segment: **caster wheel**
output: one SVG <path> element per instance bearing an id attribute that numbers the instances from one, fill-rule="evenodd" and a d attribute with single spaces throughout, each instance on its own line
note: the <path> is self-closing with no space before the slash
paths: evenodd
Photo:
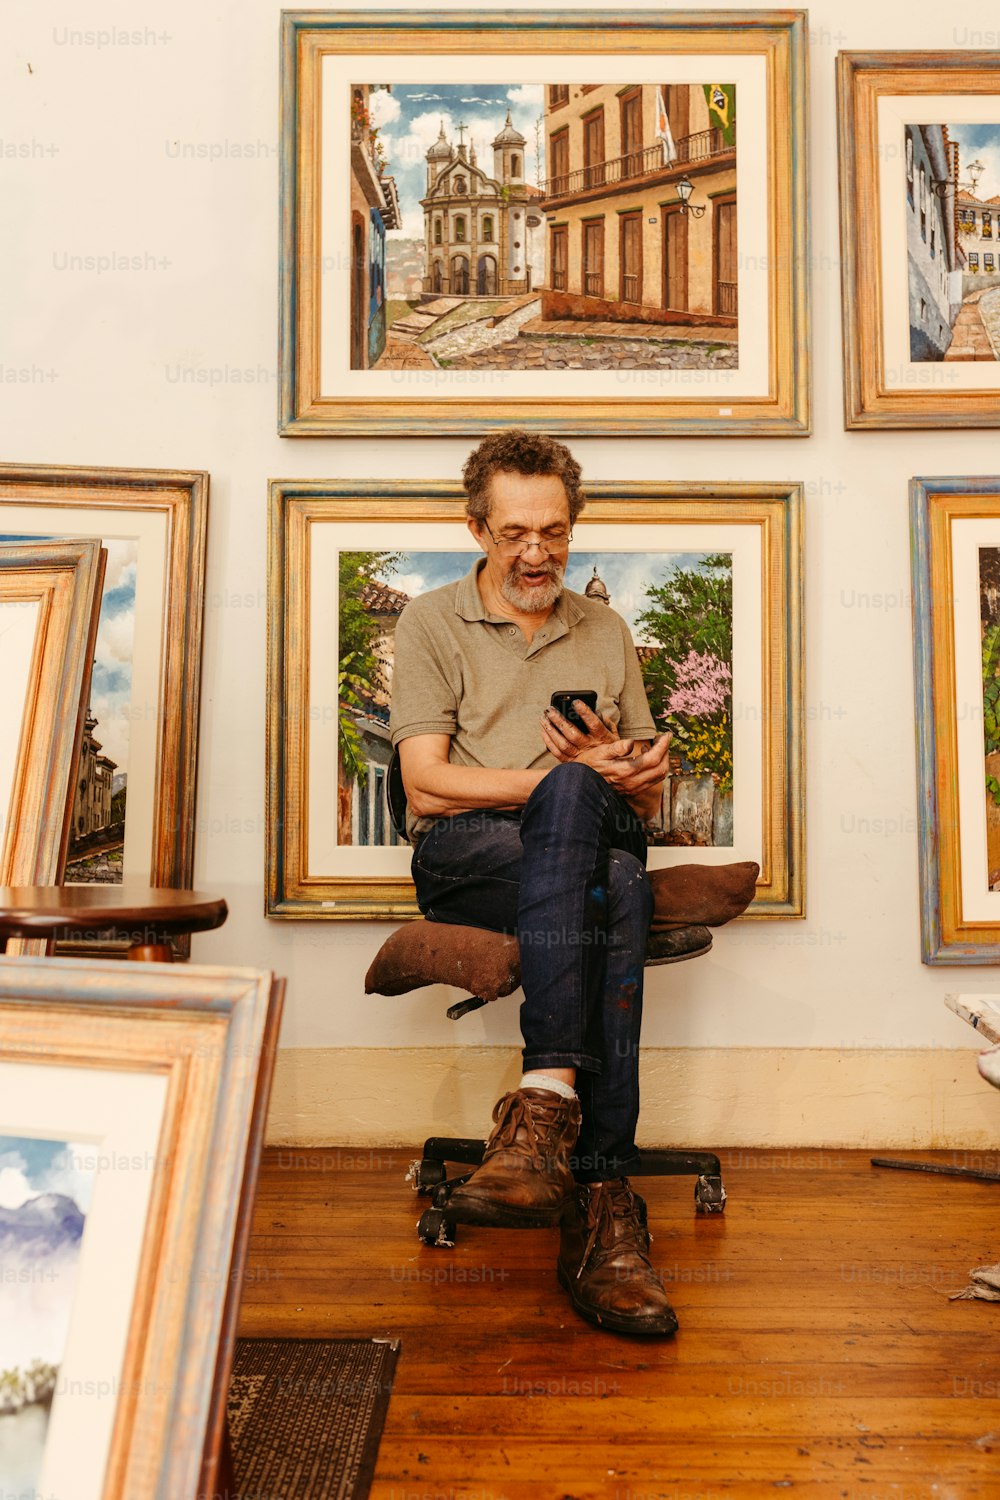
<path id="1" fill-rule="evenodd" d="M 456 1232 L 454 1224 L 450 1223 L 444 1214 L 440 1209 L 431 1208 L 424 1211 L 417 1223 L 418 1237 L 423 1243 L 435 1248 L 453 1248 L 456 1242 Z"/>
<path id="2" fill-rule="evenodd" d="M 723 1186 L 721 1177 L 700 1176 L 696 1182 L 694 1192 L 696 1207 L 696 1211 L 704 1214 L 724 1212 L 727 1195 Z"/>
<path id="3" fill-rule="evenodd" d="M 415 1193 L 430 1194 L 434 1188 L 446 1179 L 445 1164 L 427 1159 L 411 1161 L 405 1180 L 410 1183 Z"/>

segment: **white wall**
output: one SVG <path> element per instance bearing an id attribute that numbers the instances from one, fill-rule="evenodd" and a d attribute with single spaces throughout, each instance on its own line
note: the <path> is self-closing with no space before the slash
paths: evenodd
<path id="1" fill-rule="evenodd" d="M 387 925 L 272 922 L 263 917 L 265 685 L 266 480 L 272 476 L 454 478 L 474 439 L 284 440 L 276 436 L 278 6 L 261 0 L 176 0 L 173 5 L 7 1 L 0 115 L 3 247 L 0 415 L 3 457 L 25 462 L 207 469 L 212 477 L 195 883 L 226 895 L 232 915 L 222 931 L 194 941 L 197 960 L 270 966 L 290 979 L 285 1047 L 417 1047 L 437 1044 L 516 1044 L 516 1004 L 499 1005 L 455 1025 L 444 1019 L 444 993 L 364 1000 L 361 979 Z M 920 964 L 907 489 L 909 476 L 997 472 L 1000 449 L 995 431 L 845 434 L 842 419 L 834 57 L 838 49 L 944 48 L 997 41 L 997 8 L 980 0 L 955 8 L 824 0 L 812 7 L 810 155 L 813 267 L 814 436 L 797 440 L 574 440 L 587 478 L 796 479 L 807 485 L 807 920 L 740 924 L 720 931 L 709 959 L 649 974 L 646 1038 L 651 1045 L 834 1048 L 969 1046 L 970 1033 L 942 1004 L 945 991 L 995 988 L 991 970 L 926 968 Z M 72 256 L 139 256 L 140 270 L 73 270 Z M 119 28 L 140 36 L 140 44 L 71 42 L 70 33 Z"/>

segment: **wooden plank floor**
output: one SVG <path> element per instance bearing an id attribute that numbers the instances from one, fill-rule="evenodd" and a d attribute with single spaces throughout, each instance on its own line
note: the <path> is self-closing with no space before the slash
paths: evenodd
<path id="1" fill-rule="evenodd" d="M 600 1332 L 575 1315 L 554 1276 L 558 1231 L 505 1231 L 465 1227 L 454 1250 L 433 1250 L 418 1243 L 414 1221 L 426 1202 L 402 1183 L 406 1166 L 419 1149 L 270 1149 L 261 1175 L 240 1333 L 309 1336 L 399 1336 L 402 1348 L 371 1500 L 709 1500 L 790 1494 L 852 1500 L 999 1500 L 1000 1486 L 1000 1304 L 947 1299 L 967 1282 L 970 1268 L 1000 1260 L 1000 1185 L 871 1168 L 867 1152 L 811 1149 L 720 1152 L 729 1200 L 724 1216 L 695 1215 L 692 1179 L 636 1179 L 649 1204 L 653 1260 L 665 1276 L 681 1327 L 672 1340 L 643 1340 Z M 1000 1169 L 999 1153 L 888 1153 Z"/>

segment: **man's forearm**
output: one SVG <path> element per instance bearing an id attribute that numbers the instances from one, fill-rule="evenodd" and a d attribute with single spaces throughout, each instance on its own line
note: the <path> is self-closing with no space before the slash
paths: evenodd
<path id="1" fill-rule="evenodd" d="M 636 814 L 644 823 L 656 817 L 660 808 L 665 781 L 659 781 L 637 793 L 625 798 Z"/>
<path id="2" fill-rule="evenodd" d="M 414 814 L 421 817 L 447 817 L 469 809 L 512 808 L 523 806 L 534 789 L 548 772 L 544 770 L 469 767 L 448 763 L 436 763 L 421 767 L 414 777 L 405 779 L 408 802 Z"/>

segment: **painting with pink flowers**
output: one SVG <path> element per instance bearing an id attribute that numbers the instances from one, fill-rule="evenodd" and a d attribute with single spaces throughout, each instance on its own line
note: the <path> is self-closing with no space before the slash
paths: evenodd
<path id="1" fill-rule="evenodd" d="M 733 557 L 729 552 L 660 550 L 634 551 L 571 551 L 564 575 L 565 586 L 617 610 L 630 626 L 657 732 L 672 734 L 670 767 L 659 815 L 648 828 L 652 846 L 733 847 Z M 464 576 L 472 562 L 470 551 L 400 551 L 341 551 L 339 589 L 340 714 L 338 744 L 338 845 L 384 846 L 401 842 L 388 817 L 384 786 L 390 754 L 388 722 L 396 620 L 409 599 Z"/>

